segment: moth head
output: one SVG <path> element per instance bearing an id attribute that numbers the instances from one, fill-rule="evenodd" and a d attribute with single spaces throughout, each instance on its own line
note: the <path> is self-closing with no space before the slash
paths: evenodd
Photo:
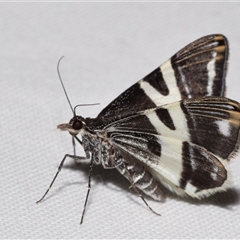
<path id="1" fill-rule="evenodd" d="M 79 134 L 80 132 L 84 130 L 86 125 L 85 123 L 85 119 L 83 117 L 79 116 L 74 116 L 70 121 L 69 123 L 60 124 L 56 127 L 59 129 L 63 131 L 68 131 L 71 135 L 75 136 Z"/>

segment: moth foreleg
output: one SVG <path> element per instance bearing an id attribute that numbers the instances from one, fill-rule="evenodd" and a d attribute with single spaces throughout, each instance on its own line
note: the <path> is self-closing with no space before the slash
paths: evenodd
<path id="1" fill-rule="evenodd" d="M 48 193 L 56 179 L 63 166 L 64 163 L 67 157 L 73 158 L 75 161 L 76 163 L 77 161 L 80 162 L 80 160 L 87 159 L 87 155 L 86 157 L 77 156 L 75 155 L 65 154 L 65 155 L 62 160 L 58 168 L 58 170 L 55 175 L 53 179 L 48 188 L 44 194 L 41 199 L 40 199 L 35 203 L 38 203 L 42 201 Z"/>
<path id="2" fill-rule="evenodd" d="M 90 154 L 89 152 L 85 152 L 86 156 L 85 157 L 83 156 L 79 156 L 73 155 L 71 156 L 74 160 L 76 164 L 80 164 L 82 161 L 83 160 L 90 160 L 91 159 Z"/>
<path id="3" fill-rule="evenodd" d="M 87 151 L 84 149 L 86 155 L 85 157 L 81 156 L 77 156 L 76 151 L 76 147 L 75 138 L 82 146 L 82 140 L 81 142 L 79 138 L 75 136 L 76 137 L 72 137 L 72 139 L 73 153 L 72 157 L 75 161 L 76 165 L 77 164 L 81 163 L 82 160 L 90 160 L 90 155 L 89 151 Z"/>

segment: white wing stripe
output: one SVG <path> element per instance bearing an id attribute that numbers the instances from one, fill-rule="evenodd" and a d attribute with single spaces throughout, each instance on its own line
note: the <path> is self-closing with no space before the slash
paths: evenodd
<path id="1" fill-rule="evenodd" d="M 213 59 L 207 64 L 208 76 L 208 84 L 207 88 L 208 96 L 211 96 L 213 91 L 213 89 L 214 79 L 216 75 L 215 66 L 216 59 L 215 58 L 217 54 L 218 53 L 214 52 L 212 54 Z"/>
<path id="2" fill-rule="evenodd" d="M 178 88 L 176 79 L 174 70 L 171 63 L 171 62 L 170 58 L 169 60 L 165 61 L 160 67 L 162 74 L 163 78 L 165 81 L 167 85 L 170 92 L 168 96 L 165 98 L 167 98 L 170 100 L 163 103 L 164 104 L 171 102 L 175 102 L 177 98 L 178 99 L 181 99 L 181 95 Z"/>
<path id="3" fill-rule="evenodd" d="M 175 101 L 181 99 L 181 95 L 179 91 L 178 87 L 176 83 L 176 77 L 175 79 L 174 69 L 172 68 L 171 61 L 169 60 L 167 61 L 161 65 L 159 70 L 161 71 L 163 79 L 165 82 L 169 90 L 169 94 L 166 96 L 161 95 L 159 91 L 158 91 L 151 85 L 146 81 L 141 80 L 139 83 L 140 87 L 144 90 L 145 94 L 157 105 L 155 106 L 161 106 Z"/>
<path id="4" fill-rule="evenodd" d="M 161 106 L 163 104 L 162 99 L 164 99 L 159 96 L 160 94 L 156 89 L 147 82 L 142 80 L 139 83 L 141 88 L 142 88 L 147 96 L 153 101 L 156 106 Z"/>

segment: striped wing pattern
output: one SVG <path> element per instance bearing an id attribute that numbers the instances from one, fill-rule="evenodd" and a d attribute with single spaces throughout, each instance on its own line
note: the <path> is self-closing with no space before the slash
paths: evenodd
<path id="1" fill-rule="evenodd" d="M 104 168 L 115 168 L 128 179 L 134 189 L 138 192 L 137 188 L 153 198 L 160 201 L 165 198 L 160 183 L 179 195 L 200 198 L 208 196 L 219 191 L 224 191 L 229 187 L 230 179 L 230 173 L 227 166 L 229 161 L 239 148 L 240 114 L 240 104 L 224 97 L 228 55 L 228 41 L 222 34 L 213 34 L 201 38 L 186 46 L 157 68 L 125 91 L 100 112 L 96 118 L 85 118 L 74 115 L 69 123 L 57 125 L 59 129 L 66 130 L 82 144 L 87 157 L 91 156 L 91 163 L 102 164 Z M 80 133 L 82 137 L 82 143 L 76 136 Z"/>
<path id="2" fill-rule="evenodd" d="M 171 190 L 180 195 L 187 195 L 198 198 L 210 195 L 217 191 L 224 191 L 229 185 L 229 174 L 227 170 L 227 162 L 236 151 L 239 144 L 239 104 L 224 97 L 225 89 L 225 80 L 228 56 L 228 40 L 222 35 L 216 34 L 203 37 L 186 46 L 149 74 L 124 92 L 107 106 L 89 126 L 97 131 L 106 131 L 107 139 L 112 145 L 123 156 L 122 165 L 116 168 L 131 182 L 134 178 L 136 186 L 157 200 L 162 200 L 163 195 L 159 187 L 148 177 L 150 185 L 142 186 L 140 181 L 145 182 L 146 172 L 149 172 Z"/>
<path id="3" fill-rule="evenodd" d="M 75 111 L 76 107 L 72 110 L 74 115 L 70 122 L 58 125 L 58 129 L 69 132 L 74 139 L 82 145 L 87 157 L 66 154 L 61 162 L 57 172 L 45 194 L 38 202 L 43 200 L 53 184 L 67 157 L 71 157 L 78 161 L 85 159 L 90 159 L 88 189 L 81 220 L 82 224 L 91 185 L 91 178 L 93 163 L 102 164 L 105 169 L 116 168 L 122 175 L 128 179 L 131 185 L 140 196 L 139 189 L 156 200 L 162 201 L 165 195 L 159 183 L 181 196 L 189 196 L 200 199 L 220 191 L 225 191 L 230 185 L 230 173 L 227 166 L 229 161 L 239 149 L 240 121 L 240 107 L 239 103 L 224 97 L 228 55 L 228 41 L 222 34 L 213 34 L 201 38 L 186 46 L 157 68 L 125 91 L 100 112 L 96 118 L 86 118 L 76 115 Z M 153 211 L 141 196 L 146 205 Z M 81 135 L 81 141 L 76 135 Z"/>
<path id="4" fill-rule="evenodd" d="M 228 42 L 224 35 L 210 35 L 199 39 L 188 45 L 181 50 L 149 74 L 128 89 L 114 100 L 105 108 L 101 111 L 97 118 L 101 122 L 117 120 L 127 115 L 166 104 L 184 99 L 201 97 L 206 96 L 223 96 L 225 89 L 225 77 L 227 68 L 228 52 Z"/>
<path id="5" fill-rule="evenodd" d="M 138 114 L 127 117 L 111 124 L 105 128 L 110 142 L 117 149 L 127 158 L 134 158 L 150 168 L 151 173 L 161 181 L 166 186 L 180 195 L 188 195 L 192 197 L 201 198 L 212 194 L 218 191 L 225 191 L 229 186 L 229 181 L 230 177 L 227 173 L 226 166 L 233 153 L 237 150 L 239 143 L 240 119 L 240 107 L 238 103 L 227 98 L 213 97 L 207 97 L 198 99 L 187 99 L 144 111 Z"/>

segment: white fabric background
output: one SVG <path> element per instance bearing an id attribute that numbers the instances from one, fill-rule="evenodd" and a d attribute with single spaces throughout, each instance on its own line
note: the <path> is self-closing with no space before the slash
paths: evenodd
<path id="1" fill-rule="evenodd" d="M 69 134 L 55 130 L 57 124 L 69 121 L 72 115 L 59 81 L 56 69 L 57 62 L 61 56 L 66 55 L 61 63 L 60 70 L 72 104 L 101 102 L 100 106 L 78 108 L 78 112 L 83 116 L 95 117 L 101 109 L 128 87 L 147 74 L 187 44 L 207 34 L 218 33 L 224 34 L 229 38 L 231 52 L 227 80 L 227 96 L 240 102 L 239 81 L 240 38 L 239 25 L 240 3 L 0 3 L 0 10 L 0 138 L 1 144 L 0 159 L 0 238 L 74 238 L 78 239 L 91 238 L 216 238 L 239 238 L 240 209 L 239 205 L 240 189 L 240 156 L 232 161 L 231 166 L 234 183 L 232 189 L 225 193 L 219 194 L 202 201 L 196 201 L 189 199 L 181 199 L 170 193 L 164 205 L 147 198 L 151 207 L 163 215 L 158 217 L 151 213 L 133 191 L 128 189 L 129 183 L 116 170 L 105 170 L 100 166 L 95 166 L 93 171 L 92 188 L 83 226 L 79 223 L 87 189 L 88 163 L 82 163 L 77 167 L 72 159 L 68 159 L 56 182 L 45 201 L 38 205 L 34 204 L 44 193 L 57 170 L 58 165 L 65 153 L 72 153 L 71 139 Z M 78 147 L 78 155 L 83 154 L 82 149 Z"/>

